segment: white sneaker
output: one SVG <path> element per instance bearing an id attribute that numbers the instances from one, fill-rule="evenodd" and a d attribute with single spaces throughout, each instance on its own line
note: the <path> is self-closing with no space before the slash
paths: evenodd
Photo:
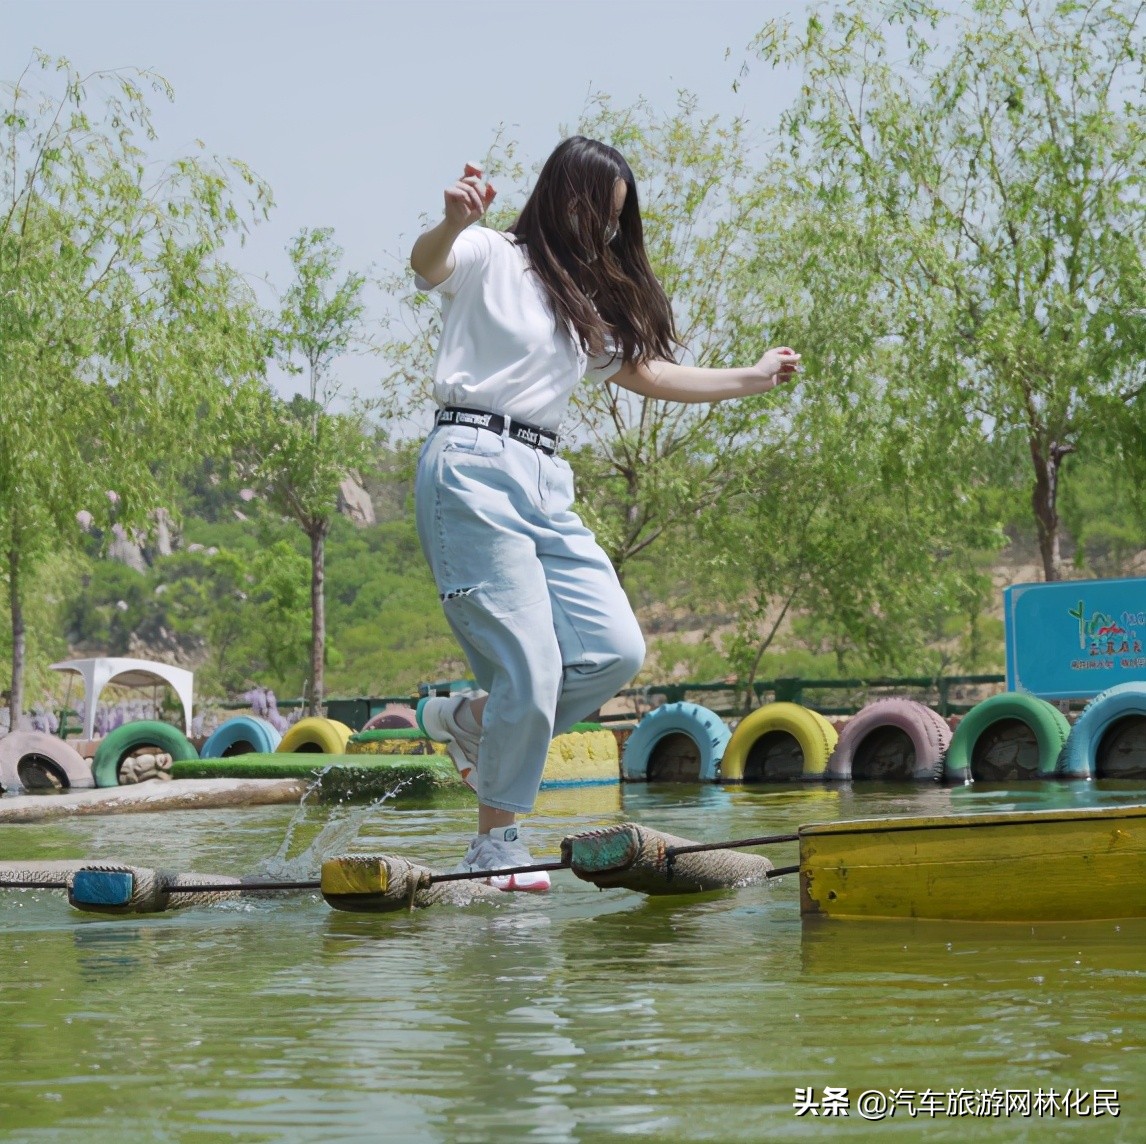
<path id="1" fill-rule="evenodd" d="M 477 834 L 472 841 L 466 855 L 454 872 L 493 871 L 536 864 L 527 849 L 519 840 L 516 825 L 491 830 L 488 834 Z M 508 891 L 544 892 L 550 890 L 550 879 L 547 870 L 498 876 L 494 875 L 483 880 L 496 889 Z"/>
<path id="2" fill-rule="evenodd" d="M 477 788 L 477 758 L 480 739 L 480 728 L 475 732 L 460 726 L 455 717 L 468 699 L 464 697 L 426 697 L 419 701 L 417 709 L 417 720 L 424 733 L 430 738 L 447 744 L 447 750 L 463 781 L 476 792 Z"/>

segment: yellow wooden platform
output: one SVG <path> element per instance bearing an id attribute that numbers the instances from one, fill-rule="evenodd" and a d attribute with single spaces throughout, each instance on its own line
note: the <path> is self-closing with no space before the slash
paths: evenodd
<path id="1" fill-rule="evenodd" d="M 1146 917 L 1146 804 L 1082 809 L 1040 810 L 864 820 L 808 825 L 799 828 L 801 914 L 841 918 L 921 918 L 984 921 L 1067 921 Z"/>

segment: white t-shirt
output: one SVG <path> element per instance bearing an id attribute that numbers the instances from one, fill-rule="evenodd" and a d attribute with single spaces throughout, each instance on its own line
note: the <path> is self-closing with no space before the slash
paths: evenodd
<path id="1" fill-rule="evenodd" d="M 435 362 L 434 396 L 439 405 L 458 405 L 496 413 L 557 432 L 573 390 L 582 377 L 605 381 L 623 365 L 619 354 L 587 355 L 567 326 L 559 327 L 539 278 L 528 270 L 526 247 L 508 234 L 473 225 L 459 235 L 452 248 L 455 265 L 450 275 L 435 288 L 419 275 L 415 277 L 417 288 L 442 294 L 442 334 Z"/>

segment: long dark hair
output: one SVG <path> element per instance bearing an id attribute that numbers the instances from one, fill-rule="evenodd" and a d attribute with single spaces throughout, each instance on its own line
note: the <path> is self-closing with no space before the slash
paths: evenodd
<path id="1" fill-rule="evenodd" d="M 603 353 L 607 339 L 615 342 L 625 362 L 653 359 L 672 359 L 677 340 L 670 303 L 652 271 L 646 254 L 635 179 L 627 162 L 616 149 L 581 135 L 564 140 L 546 160 L 535 186 L 517 220 L 506 230 L 527 247 L 531 267 L 542 281 L 558 322 L 571 324 L 584 349 L 591 354 Z M 615 236 L 608 239 L 616 180 L 625 180 L 627 192 Z"/>

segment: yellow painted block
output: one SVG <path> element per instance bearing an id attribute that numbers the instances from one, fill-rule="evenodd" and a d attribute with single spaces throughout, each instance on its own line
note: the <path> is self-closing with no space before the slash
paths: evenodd
<path id="1" fill-rule="evenodd" d="M 434 754 L 446 756 L 448 753 L 446 744 L 425 738 L 358 741 L 351 739 L 348 743 L 345 753 L 355 755 L 367 754 L 376 755 L 395 755 L 422 756 Z"/>
<path id="2" fill-rule="evenodd" d="M 800 827 L 801 911 L 839 917 L 899 917 L 989 921 L 1069 921 L 1146 917 L 1146 805 L 1051 811 L 1026 811 L 862 821 Z"/>
<path id="3" fill-rule="evenodd" d="M 555 737 L 550 746 L 542 778 L 542 785 L 569 785 L 577 783 L 620 783 L 620 760 L 616 737 L 610 730 L 569 732 Z"/>
<path id="4" fill-rule="evenodd" d="M 556 785 L 566 786 L 578 783 L 620 783 L 620 758 L 616 735 L 610 730 L 576 731 L 556 736 L 550 744 L 542 779 L 543 788 Z M 447 745 L 424 737 L 394 739 L 351 740 L 346 747 L 346 754 L 401 755 L 448 755 Z"/>
<path id="5" fill-rule="evenodd" d="M 385 893 L 388 886 L 388 868 L 375 856 L 341 856 L 324 860 L 321 870 L 321 891 L 323 895 L 335 896 Z"/>

